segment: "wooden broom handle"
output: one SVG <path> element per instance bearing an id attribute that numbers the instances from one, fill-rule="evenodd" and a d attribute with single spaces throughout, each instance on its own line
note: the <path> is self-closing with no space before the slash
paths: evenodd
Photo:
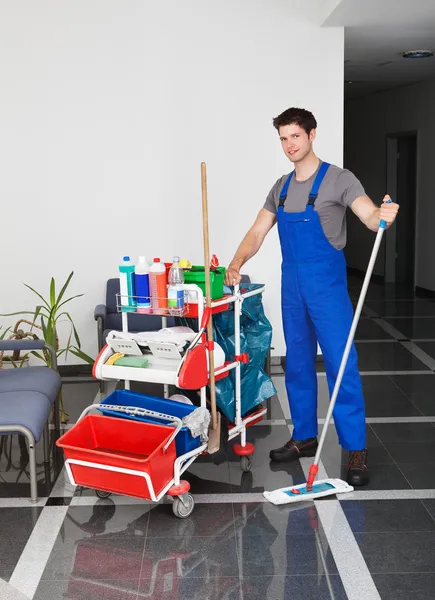
<path id="1" fill-rule="evenodd" d="M 201 166 L 202 205 L 203 227 L 204 263 L 206 291 L 206 305 L 211 308 L 211 294 L 210 271 L 210 252 L 209 245 L 208 208 L 207 187 L 206 164 L 202 161 Z M 209 351 L 209 368 L 210 390 L 210 394 L 212 418 L 212 428 L 216 430 L 217 426 L 216 391 L 215 386 L 214 359 L 214 352 L 212 348 Z M 207 328 L 208 336 L 208 340 L 213 341 L 212 317 L 211 313 Z"/>

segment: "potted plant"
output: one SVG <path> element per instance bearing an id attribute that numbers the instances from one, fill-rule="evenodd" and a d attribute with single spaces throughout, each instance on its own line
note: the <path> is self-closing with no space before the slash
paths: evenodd
<path id="1" fill-rule="evenodd" d="M 5 355 L 4 351 L 0 351 L 0 369 L 15 368 L 20 368 L 29 366 L 29 353 L 27 353 L 22 356 L 19 350 L 15 350 L 11 355 Z M 20 327 L 23 322 L 33 327 L 41 328 L 36 324 L 24 319 L 19 319 L 12 331 L 10 326 L 0 334 L 0 340 L 4 340 L 9 332 L 11 332 L 6 339 L 13 340 L 18 340 L 32 338 L 37 340 L 37 336 L 31 331 L 26 332 L 22 329 Z"/>
<path id="2" fill-rule="evenodd" d="M 29 289 L 40 299 L 34 311 L 21 311 L 0 315 L 6 317 L 21 315 L 32 315 L 31 321 L 20 320 L 17 325 L 24 322 L 30 325 L 30 330 L 26 333 L 21 330 L 22 337 L 39 337 L 33 329 L 39 329 L 45 342 L 54 348 L 58 359 L 64 355 L 65 359 L 70 353 L 90 364 L 94 364 L 94 359 L 82 351 L 80 339 L 73 321 L 69 313 L 65 310 L 65 306 L 73 300 L 84 295 L 80 294 L 64 299 L 68 287 L 74 274 L 71 272 L 59 292 L 56 292 L 56 283 L 54 278 L 51 279 L 49 293 L 46 297 L 28 285 L 23 284 Z M 70 331 L 65 345 L 60 345 L 58 334 L 58 324 L 62 321 L 67 321 L 70 325 Z M 31 354 L 44 362 L 47 366 L 51 367 L 51 357 L 47 351 L 40 352 L 32 351 Z M 60 395 L 61 416 L 63 424 L 67 422 L 68 417 L 63 408 L 62 396 Z"/>

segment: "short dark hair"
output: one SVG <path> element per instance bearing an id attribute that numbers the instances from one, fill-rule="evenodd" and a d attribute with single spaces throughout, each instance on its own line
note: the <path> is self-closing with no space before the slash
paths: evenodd
<path id="1" fill-rule="evenodd" d="M 309 135 L 312 130 L 317 128 L 317 122 L 313 114 L 309 110 L 293 107 L 288 109 L 273 119 L 273 126 L 279 131 L 280 126 L 295 124 L 302 128 Z"/>

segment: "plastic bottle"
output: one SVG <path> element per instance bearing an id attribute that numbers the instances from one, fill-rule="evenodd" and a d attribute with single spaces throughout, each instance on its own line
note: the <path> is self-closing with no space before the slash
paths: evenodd
<path id="1" fill-rule="evenodd" d="M 149 272 L 149 276 L 151 296 L 151 302 L 152 312 L 155 314 L 165 314 L 167 310 L 167 282 L 166 267 L 160 260 L 160 258 L 155 258 Z"/>
<path id="2" fill-rule="evenodd" d="M 125 256 L 122 263 L 119 267 L 120 291 L 121 310 L 124 312 L 136 312 L 136 307 L 134 276 L 135 266 L 130 260 L 130 256 Z"/>
<path id="3" fill-rule="evenodd" d="M 137 305 L 137 313 L 151 313 L 151 299 L 149 277 L 149 267 L 144 256 L 140 256 L 138 265 L 136 265 L 135 272 L 135 285 Z"/>
<path id="4" fill-rule="evenodd" d="M 181 287 L 184 283 L 184 271 L 180 265 L 180 258 L 176 255 L 173 259 L 173 263 L 170 269 L 168 279 L 168 307 L 171 315 L 181 315 L 184 307 L 184 289 Z"/>

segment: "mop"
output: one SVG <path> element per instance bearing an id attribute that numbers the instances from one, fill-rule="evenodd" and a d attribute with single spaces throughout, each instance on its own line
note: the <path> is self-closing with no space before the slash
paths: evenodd
<path id="1" fill-rule="evenodd" d="M 341 362 L 326 418 L 313 464 L 310 468 L 306 484 L 283 488 L 269 492 L 265 490 L 264 496 L 268 501 L 276 505 L 308 500 L 343 493 L 351 492 L 355 489 L 342 479 L 324 479 L 314 483 L 319 468 L 318 466 L 326 435 L 339 391 L 356 330 L 377 256 L 384 231 L 386 227 L 386 222 L 381 220 L 370 259 L 357 306 Z M 391 198 L 386 203 L 392 203 Z"/>

